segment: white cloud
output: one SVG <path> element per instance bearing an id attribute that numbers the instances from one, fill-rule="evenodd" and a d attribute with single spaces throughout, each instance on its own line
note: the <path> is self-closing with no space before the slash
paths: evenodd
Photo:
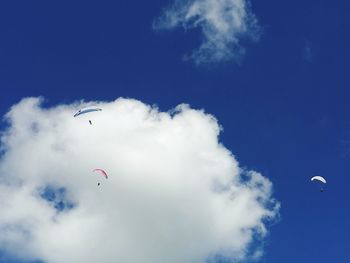
<path id="1" fill-rule="evenodd" d="M 203 34 L 203 41 L 200 47 L 189 56 L 197 64 L 228 61 L 234 59 L 238 59 L 245 51 L 241 44 L 242 38 L 250 38 L 254 40 L 258 39 L 260 34 L 256 18 L 250 9 L 250 5 L 249 0 L 175 0 L 174 4 L 163 12 L 161 17 L 156 20 L 153 25 L 154 29 L 172 29 L 182 25 L 186 30 L 189 28 L 200 28 Z"/>
<path id="2" fill-rule="evenodd" d="M 94 102 L 104 111 L 75 118 L 71 117 L 76 109 L 92 103 L 78 103 L 48 108 L 41 107 L 41 98 L 27 98 L 12 107 L 6 116 L 9 126 L 2 136 L 1 143 L 3 153 L 0 164 L 0 247 L 23 258 L 38 258 L 50 263 L 82 262 L 87 263 L 105 262 L 148 263 L 200 263 L 217 254 L 236 259 L 244 259 L 248 252 L 248 248 L 256 236 L 263 237 L 266 233 L 264 222 L 275 218 L 279 205 L 271 197 L 272 183 L 255 171 L 243 171 L 234 157 L 218 140 L 220 128 L 214 117 L 199 110 L 181 104 L 173 113 L 161 112 L 139 101 L 128 99 L 118 99 L 112 102 Z M 46 189 L 65 189 L 49 201 L 42 196 Z M 109 174 L 109 179 L 105 180 L 92 172 L 95 167 L 103 167 Z M 70 209 L 56 210 L 55 205 L 60 201 L 75 205 Z M 92 119 L 93 125 L 89 125 L 88 118 Z M 99 180 L 102 186 L 97 186 Z"/>

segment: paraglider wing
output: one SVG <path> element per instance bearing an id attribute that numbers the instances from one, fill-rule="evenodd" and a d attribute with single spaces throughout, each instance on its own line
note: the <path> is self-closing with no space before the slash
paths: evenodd
<path id="1" fill-rule="evenodd" d="M 97 168 L 98 169 L 94 169 L 93 172 L 98 172 L 107 179 L 108 179 L 108 175 L 107 174 L 103 169 Z"/>
<path id="2" fill-rule="evenodd" d="M 325 179 L 326 178 L 324 178 L 321 176 L 315 176 L 311 178 L 311 182 L 312 181 L 316 180 L 321 182 L 325 184 L 327 183 Z"/>
<path id="3" fill-rule="evenodd" d="M 98 111 L 102 111 L 102 109 L 98 108 L 88 108 L 84 109 L 81 109 L 73 115 L 75 116 L 73 117 L 76 117 L 80 115 L 92 112 Z"/>

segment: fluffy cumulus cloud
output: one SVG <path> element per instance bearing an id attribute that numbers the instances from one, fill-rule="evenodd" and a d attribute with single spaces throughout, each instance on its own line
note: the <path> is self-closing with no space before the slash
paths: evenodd
<path id="1" fill-rule="evenodd" d="M 271 197 L 272 185 L 270 181 L 257 172 L 241 169 L 233 154 L 218 141 L 220 127 L 213 116 L 183 104 L 168 112 L 162 112 L 137 100 L 119 98 L 112 102 L 93 102 L 104 111 L 82 115 L 76 118 L 72 116 L 76 109 L 93 104 L 84 102 L 47 108 L 43 106 L 41 98 L 27 98 L 12 107 L 5 117 L 7 125 L 1 136 L 0 184 L 0 249 L 19 258 L 42 260 L 49 263 L 62 263 L 71 262 L 80 263 L 113 262 L 140 263 L 200 263 L 207 262 L 219 255 L 236 261 L 261 252 L 249 251 L 250 247 L 267 234 L 266 222 L 273 219 L 278 211 L 278 203 Z M 108 180 L 91 170 L 102 167 L 109 175 Z"/>
<path id="2" fill-rule="evenodd" d="M 255 15 L 251 12 L 249 0 L 175 0 L 174 4 L 165 10 L 163 14 L 154 22 L 154 29 L 172 29 L 182 25 L 185 29 L 198 28 L 203 32 L 203 41 L 198 49 L 194 50 L 192 54 L 188 57 L 194 60 L 197 64 L 227 61 L 239 58 L 245 51 L 241 44 L 241 39 L 248 38 L 255 40 L 259 39 L 259 28 Z"/>

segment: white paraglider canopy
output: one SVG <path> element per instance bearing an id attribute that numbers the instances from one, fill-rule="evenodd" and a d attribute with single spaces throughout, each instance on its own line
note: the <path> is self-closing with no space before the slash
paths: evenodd
<path id="1" fill-rule="evenodd" d="M 102 111 L 102 109 L 95 107 L 88 107 L 90 108 L 79 109 L 74 115 L 74 117 L 78 117 L 77 116 L 92 112 L 98 111 Z"/>
<path id="2" fill-rule="evenodd" d="M 325 184 L 327 183 L 326 179 L 324 177 L 320 176 L 315 176 L 311 178 L 311 182 L 312 181 L 316 180 L 321 182 Z"/>

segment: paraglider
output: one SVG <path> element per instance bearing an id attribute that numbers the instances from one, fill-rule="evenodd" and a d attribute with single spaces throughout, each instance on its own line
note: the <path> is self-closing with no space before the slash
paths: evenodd
<path id="1" fill-rule="evenodd" d="M 311 178 L 311 181 L 317 180 L 320 181 L 325 184 L 327 183 L 324 177 L 320 176 L 315 176 Z"/>
<path id="2" fill-rule="evenodd" d="M 104 177 L 106 178 L 104 179 L 108 179 L 108 176 L 105 170 L 98 168 L 97 168 L 93 170 L 93 172 L 97 172 Z M 98 182 L 98 186 L 100 186 L 100 182 Z"/>
<path id="3" fill-rule="evenodd" d="M 92 171 L 94 172 L 98 172 L 107 179 L 108 179 L 108 176 L 105 170 L 98 168 L 97 168 Z"/>
<path id="4" fill-rule="evenodd" d="M 324 192 L 324 188 L 323 187 L 324 184 L 327 184 L 327 182 L 325 178 L 321 176 L 315 176 L 311 178 L 311 181 L 314 182 L 314 181 L 321 185 L 320 192 Z"/>
<path id="5" fill-rule="evenodd" d="M 92 112 L 98 111 L 102 111 L 102 109 L 94 107 L 90 107 L 92 108 L 87 108 L 78 110 L 74 115 L 74 117 L 78 117 L 77 116 Z"/>
<path id="6" fill-rule="evenodd" d="M 95 107 L 91 107 L 89 108 L 81 109 L 77 111 L 74 115 L 74 117 L 77 117 L 84 114 L 93 112 L 102 111 L 102 109 Z M 90 119 L 89 121 L 90 125 L 92 125 L 92 121 Z"/>

